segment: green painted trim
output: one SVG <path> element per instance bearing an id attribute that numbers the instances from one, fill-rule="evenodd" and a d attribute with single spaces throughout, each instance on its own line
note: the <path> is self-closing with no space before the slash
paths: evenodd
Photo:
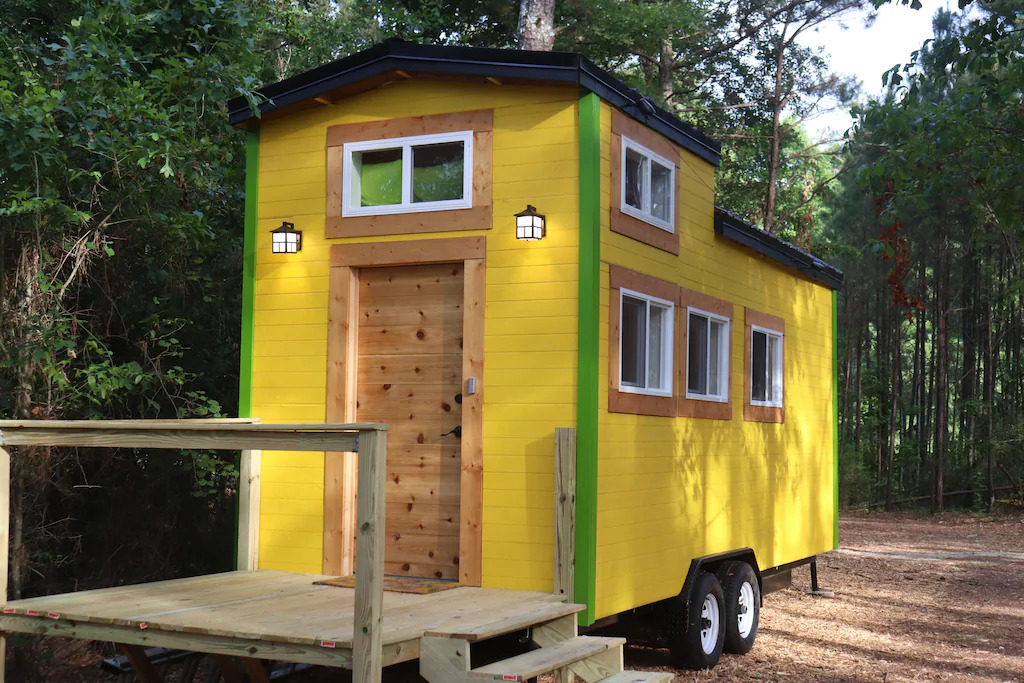
<path id="1" fill-rule="evenodd" d="M 254 307 L 256 262 L 258 183 L 259 159 L 259 128 L 252 128 L 247 131 L 246 146 L 243 264 L 242 289 L 238 417 L 252 417 L 252 392 L 254 349 Z"/>
<path id="2" fill-rule="evenodd" d="M 574 601 L 587 606 L 579 615 L 580 625 L 590 625 L 595 619 L 597 540 L 598 429 L 599 319 L 600 313 L 600 152 L 601 138 L 600 123 L 601 101 L 595 93 L 586 93 L 579 98 L 579 282 L 578 307 L 578 357 L 576 535 Z"/>
<path id="3" fill-rule="evenodd" d="M 839 432 L 839 398 L 838 394 L 839 378 L 839 348 L 838 325 L 838 292 L 833 289 L 832 294 L 833 375 L 833 460 L 834 488 L 833 492 L 834 514 L 833 549 L 839 549 L 839 453 L 840 449 Z"/>

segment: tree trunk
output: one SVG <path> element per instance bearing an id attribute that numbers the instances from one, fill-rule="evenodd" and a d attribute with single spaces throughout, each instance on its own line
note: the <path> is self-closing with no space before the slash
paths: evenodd
<path id="1" fill-rule="evenodd" d="M 774 222 L 777 199 L 777 188 L 779 172 L 781 148 L 781 118 L 783 106 L 782 99 L 782 92 L 784 57 L 786 47 L 785 30 L 788 26 L 788 22 L 783 30 L 776 48 L 775 61 L 774 88 L 772 100 L 772 110 L 771 148 L 768 166 L 767 191 L 765 207 L 764 226 L 765 231 L 772 235 L 775 229 Z"/>
<path id="2" fill-rule="evenodd" d="M 555 0 L 520 0 L 520 13 L 517 34 L 517 43 L 520 50 L 552 51 L 555 39 L 554 14 Z"/>
<path id="3" fill-rule="evenodd" d="M 674 108 L 672 102 L 674 91 L 675 51 L 671 36 L 673 28 L 670 24 L 666 29 L 667 37 L 662 42 L 659 60 L 659 86 L 663 102 L 670 111 Z"/>
<path id="4" fill-rule="evenodd" d="M 936 308 L 937 312 L 935 390 L 935 434 L 933 460 L 933 499 L 932 512 L 943 511 L 943 495 L 945 456 L 948 434 L 948 382 L 949 352 L 947 335 L 948 253 L 948 241 L 944 224 L 940 222 L 936 266 Z"/>
<path id="5" fill-rule="evenodd" d="M 902 318 L 894 315 L 893 344 L 893 371 L 891 383 L 891 394 L 890 405 L 887 462 L 886 497 L 886 509 L 891 511 L 893 498 L 894 468 L 896 443 L 898 399 L 902 389 L 900 380 L 901 374 L 901 359 L 902 355 L 900 347 L 901 343 Z"/>

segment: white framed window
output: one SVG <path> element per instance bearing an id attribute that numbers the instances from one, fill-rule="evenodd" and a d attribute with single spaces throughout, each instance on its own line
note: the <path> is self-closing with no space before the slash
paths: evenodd
<path id="1" fill-rule="evenodd" d="M 473 130 L 460 132 L 345 143 L 343 151 L 342 216 L 362 216 L 462 209 L 472 208 Z"/>
<path id="2" fill-rule="evenodd" d="M 671 396 L 673 385 L 673 357 L 674 303 L 669 301 L 625 289 L 620 289 L 620 320 L 619 387 L 621 392 L 649 394 L 659 396 Z"/>
<path id="3" fill-rule="evenodd" d="M 783 407 L 783 347 L 784 335 L 780 332 L 757 326 L 751 326 L 751 389 L 750 404 L 758 406 Z"/>
<path id="4" fill-rule="evenodd" d="M 621 162 L 623 166 L 621 176 L 621 211 L 669 232 L 674 232 L 675 180 L 675 164 L 670 160 L 623 136 L 622 141 Z"/>
<path id="5" fill-rule="evenodd" d="M 689 306 L 687 313 L 687 375 L 686 398 L 724 402 L 728 401 L 730 323 L 728 318 L 695 308 Z"/>

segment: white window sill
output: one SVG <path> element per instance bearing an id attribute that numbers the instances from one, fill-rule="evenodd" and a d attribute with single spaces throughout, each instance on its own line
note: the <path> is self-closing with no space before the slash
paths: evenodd
<path id="1" fill-rule="evenodd" d="M 342 212 L 342 217 L 361 217 L 368 216 L 434 212 L 468 209 L 472 208 L 472 202 L 465 200 L 450 200 L 452 201 L 423 203 L 414 205 L 389 205 L 362 207 L 345 207 Z"/>
<path id="2" fill-rule="evenodd" d="M 671 398 L 674 394 L 670 391 L 664 391 L 653 389 L 648 389 L 636 387 L 624 386 L 620 386 L 618 390 L 621 393 L 628 393 L 642 395 L 646 395 Z"/>
<path id="3" fill-rule="evenodd" d="M 684 395 L 686 399 L 720 403 L 727 403 L 729 400 L 728 396 L 717 396 L 694 394 L 688 392 Z"/>
<path id="4" fill-rule="evenodd" d="M 759 407 L 782 408 L 784 403 L 778 402 L 766 402 L 750 400 L 750 405 Z"/>

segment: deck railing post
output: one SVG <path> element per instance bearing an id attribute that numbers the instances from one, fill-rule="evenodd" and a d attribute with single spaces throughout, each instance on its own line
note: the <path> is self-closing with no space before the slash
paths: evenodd
<path id="1" fill-rule="evenodd" d="M 252 571 L 258 569 L 258 551 L 260 500 L 261 450 L 250 449 L 241 451 L 240 455 L 238 499 L 239 503 L 237 552 L 236 569 Z"/>
<path id="2" fill-rule="evenodd" d="M 384 526 L 385 518 L 386 430 L 361 430 L 359 436 L 357 522 L 354 622 L 353 627 L 353 680 L 362 683 L 380 683 L 382 675 L 382 641 L 383 583 L 385 531 Z"/>
<path id="3" fill-rule="evenodd" d="M 10 477 L 11 461 L 10 454 L 4 449 L 0 447 L 0 575 L 2 579 L 0 583 L 0 608 L 6 604 L 9 558 Z M 5 680 L 5 662 L 6 658 L 5 639 L 0 635 L 0 683 Z"/>
<path id="4" fill-rule="evenodd" d="M 554 592 L 565 596 L 568 602 L 573 602 L 574 598 L 575 521 L 576 484 L 576 428 L 560 427 L 555 429 L 555 551 Z"/>

